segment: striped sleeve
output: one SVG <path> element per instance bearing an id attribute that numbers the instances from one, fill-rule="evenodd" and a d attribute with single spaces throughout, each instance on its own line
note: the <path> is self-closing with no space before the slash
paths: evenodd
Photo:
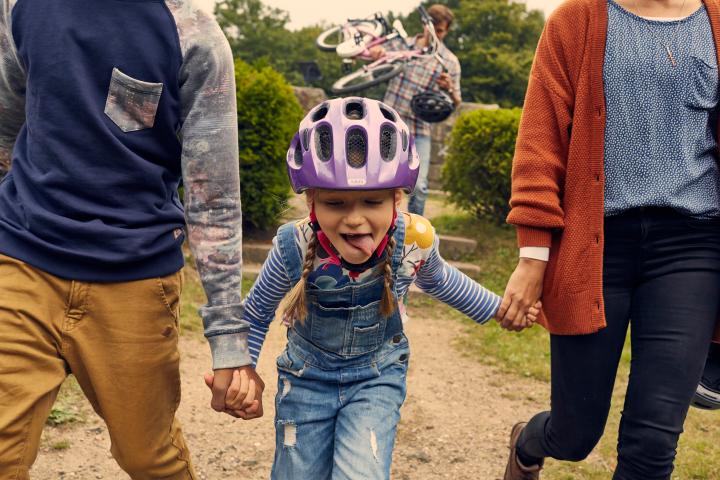
<path id="1" fill-rule="evenodd" d="M 418 287 L 430 295 L 463 313 L 478 323 L 482 324 L 493 318 L 501 303 L 501 297 L 488 290 L 446 262 L 440 255 L 438 247 L 439 243 L 439 236 L 435 236 L 435 242 L 427 260 L 418 271 L 415 282 Z"/>
<path id="2" fill-rule="evenodd" d="M 275 238 L 274 245 L 261 269 L 259 276 L 245 300 L 244 318 L 250 325 L 250 331 L 248 339 L 250 355 L 253 365 L 256 365 L 263 344 L 270 324 L 274 317 L 276 309 L 283 298 L 290 290 L 292 286 L 286 271 Z"/>

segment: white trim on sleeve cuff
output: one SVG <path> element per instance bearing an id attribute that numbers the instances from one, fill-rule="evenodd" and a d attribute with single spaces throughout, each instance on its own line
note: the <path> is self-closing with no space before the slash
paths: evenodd
<path id="1" fill-rule="evenodd" d="M 523 258 L 527 258 L 539 260 L 548 262 L 549 258 L 549 247 L 523 247 L 519 249 L 519 257 Z"/>

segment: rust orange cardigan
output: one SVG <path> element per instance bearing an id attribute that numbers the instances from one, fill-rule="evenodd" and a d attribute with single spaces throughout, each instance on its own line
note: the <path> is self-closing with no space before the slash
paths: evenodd
<path id="1" fill-rule="evenodd" d="M 547 22 L 539 42 L 531 72 L 513 161 L 511 209 L 507 222 L 516 226 L 519 247 L 536 246 L 550 247 L 550 257 L 545 274 L 543 292 L 543 313 L 539 321 L 553 334 L 582 334 L 593 333 L 606 326 L 602 288 L 604 196 L 604 154 L 605 106 L 603 79 L 603 67 L 608 17 L 606 0 L 568 0 L 556 9 Z M 720 53 L 720 0 L 704 0 L 714 34 L 716 49 Z M 720 323 L 714 339 L 720 342 Z"/>

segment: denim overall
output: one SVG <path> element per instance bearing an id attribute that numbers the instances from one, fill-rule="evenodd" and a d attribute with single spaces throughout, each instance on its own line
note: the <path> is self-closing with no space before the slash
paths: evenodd
<path id="1" fill-rule="evenodd" d="M 409 346 L 403 331 L 401 318 L 398 309 L 387 319 L 380 314 L 379 308 L 385 277 L 380 276 L 367 282 L 335 289 L 320 289 L 309 281 L 306 289 L 308 314 L 304 322 L 297 321 L 288 331 L 287 349 L 277 358 L 278 378 L 278 393 L 276 397 L 276 449 L 271 478 L 276 480 L 373 479 L 388 479 L 400 408 L 405 399 Z M 279 228 L 277 240 L 286 269 L 293 284 L 300 279 L 303 262 L 295 237 L 295 225 L 289 224 Z M 405 226 L 400 215 L 394 235 L 396 245 L 392 259 L 394 281 L 402 259 Z"/>

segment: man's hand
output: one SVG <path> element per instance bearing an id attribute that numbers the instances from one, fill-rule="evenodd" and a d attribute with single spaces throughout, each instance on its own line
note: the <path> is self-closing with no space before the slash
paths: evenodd
<path id="1" fill-rule="evenodd" d="M 447 72 L 442 72 L 437 79 L 437 85 L 442 89 L 446 91 L 451 92 L 453 88 L 453 84 L 452 79 Z"/>
<path id="2" fill-rule="evenodd" d="M 212 392 L 211 406 L 214 410 L 227 413 L 235 417 L 247 420 L 263 416 L 262 395 L 265 386 L 263 381 L 251 366 L 247 366 L 231 369 L 216 369 L 213 374 L 204 374 L 205 382 Z"/>
<path id="3" fill-rule="evenodd" d="M 496 319 L 504 329 L 518 331 L 528 326 L 527 314 L 540 298 L 542 293 L 544 275 L 547 262 L 533 259 L 521 258 L 515 270 L 509 279 L 501 305 L 496 315 Z"/>
<path id="4" fill-rule="evenodd" d="M 372 59 L 374 61 L 378 60 L 380 58 L 385 55 L 386 51 L 384 47 L 378 46 L 374 46 L 368 50 L 369 55 Z"/>

